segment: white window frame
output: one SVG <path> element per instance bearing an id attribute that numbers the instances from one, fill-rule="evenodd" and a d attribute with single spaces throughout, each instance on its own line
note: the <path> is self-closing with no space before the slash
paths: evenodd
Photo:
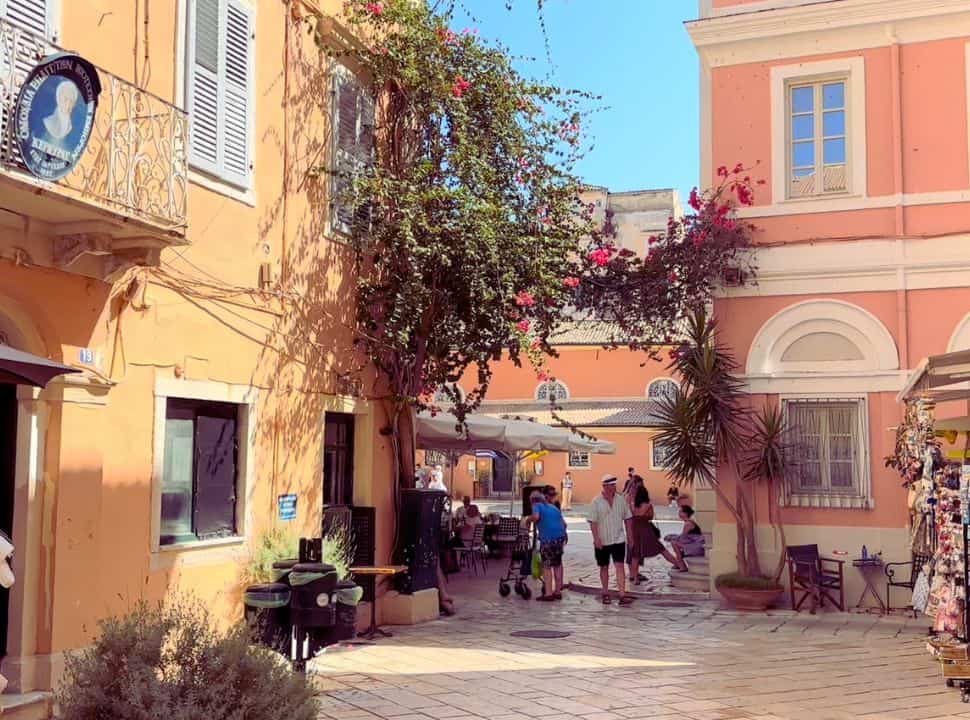
<path id="1" fill-rule="evenodd" d="M 667 465 L 657 465 L 655 462 L 655 457 L 654 453 L 656 444 L 656 439 L 651 439 L 649 443 L 650 447 L 649 468 L 653 471 L 667 471 L 670 467 Z"/>
<path id="2" fill-rule="evenodd" d="M 679 383 L 672 378 L 668 377 L 660 377 L 654 379 L 649 382 L 645 392 L 645 395 L 649 400 L 650 396 L 650 389 L 655 385 L 662 383 L 673 383 L 676 388 L 679 389 Z"/>
<path id="3" fill-rule="evenodd" d="M 186 137 L 186 149 L 188 160 L 190 182 L 253 207 L 256 205 L 255 190 L 255 180 L 257 167 L 256 118 L 258 110 L 256 99 L 256 66 L 259 61 L 256 29 L 258 25 L 257 3 L 253 0 L 235 0 L 249 11 L 252 25 L 251 52 L 248 81 L 247 112 L 247 137 L 250 166 L 245 184 L 226 179 L 217 170 L 207 167 L 201 167 L 193 160 L 190 137 Z M 178 42 L 176 56 L 176 88 L 175 97 L 183 109 L 189 114 L 194 57 L 194 30 L 195 0 L 179 0 L 177 15 Z M 189 121 L 191 127 L 192 118 L 190 114 Z"/>
<path id="4" fill-rule="evenodd" d="M 255 486 L 256 452 L 256 406 L 259 390 L 249 386 L 207 381 L 181 380 L 170 378 L 157 378 L 155 385 L 151 519 L 151 550 L 153 554 L 220 547 L 245 544 L 252 535 L 253 520 L 249 499 Z M 160 541 L 161 525 L 161 506 L 164 472 L 166 418 L 169 398 L 176 399 L 229 403 L 239 406 L 237 427 L 238 445 L 236 506 L 236 534 L 230 537 L 162 545 Z"/>
<path id="5" fill-rule="evenodd" d="M 592 468 L 592 454 L 584 451 L 571 451 L 568 453 L 567 464 L 567 469 L 587 470 Z M 574 464 L 574 456 L 578 457 L 585 456 L 586 460 L 586 464 Z"/>
<path id="6" fill-rule="evenodd" d="M 863 57 L 856 56 L 830 60 L 773 66 L 770 71 L 771 105 L 772 199 L 773 203 L 815 203 L 852 197 L 867 197 L 866 119 L 866 97 L 865 62 Z M 845 191 L 821 193 L 791 198 L 789 190 L 790 144 L 789 88 L 797 84 L 820 82 L 827 80 L 844 80 L 846 101 L 846 163 L 847 187 Z"/>
<path id="7" fill-rule="evenodd" d="M 547 402 L 549 398 L 543 399 L 539 397 L 540 391 L 544 386 L 552 384 L 561 386 L 565 392 L 565 397 L 558 397 L 557 395 L 556 402 L 571 400 L 572 395 L 568 386 L 563 381 L 556 379 L 558 380 L 550 380 L 544 381 L 538 384 L 534 392 L 534 400 L 541 402 Z"/>
<path id="8" fill-rule="evenodd" d="M 858 404 L 859 445 L 857 449 L 857 485 L 855 493 L 827 492 L 823 487 L 817 491 L 804 491 L 791 482 L 786 481 L 779 499 L 780 504 L 791 507 L 829 508 L 836 509 L 873 509 L 875 505 L 871 484 L 871 441 L 869 429 L 869 419 L 868 394 L 860 393 L 822 393 L 818 394 L 794 394 L 780 395 L 779 399 L 786 425 L 788 421 L 788 406 L 793 403 L 806 402 L 850 402 Z"/>

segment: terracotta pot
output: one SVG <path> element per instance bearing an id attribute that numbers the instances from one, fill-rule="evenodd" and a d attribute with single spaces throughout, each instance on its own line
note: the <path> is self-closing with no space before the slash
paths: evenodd
<path id="1" fill-rule="evenodd" d="M 778 602 L 784 592 L 784 588 L 780 587 L 776 589 L 752 589 L 728 587 L 717 587 L 718 591 L 733 608 L 740 610 L 763 611 Z"/>

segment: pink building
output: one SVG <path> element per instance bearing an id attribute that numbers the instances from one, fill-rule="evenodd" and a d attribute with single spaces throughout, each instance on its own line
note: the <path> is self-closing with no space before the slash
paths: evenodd
<path id="1" fill-rule="evenodd" d="M 759 227 L 758 286 L 731 289 L 715 304 L 725 338 L 742 364 L 749 393 L 782 405 L 809 457 L 783 494 L 789 544 L 818 543 L 823 554 L 842 549 L 856 558 L 864 544 L 890 561 L 909 560 L 906 495 L 895 472 L 884 467 L 902 411 L 895 398 L 910 371 L 924 356 L 970 347 L 970 158 L 968 140 L 970 69 L 970 4 L 963 0 L 829 0 L 700 0 L 700 18 L 687 24 L 701 62 L 701 185 L 715 183 L 718 166 L 753 165 L 752 177 L 765 180 L 755 206 L 741 212 Z M 734 525 L 722 509 L 715 530 L 712 575 L 734 568 Z M 769 527 L 759 537 L 767 562 L 779 552 Z M 862 581 L 849 566 L 847 601 L 854 603 Z"/>

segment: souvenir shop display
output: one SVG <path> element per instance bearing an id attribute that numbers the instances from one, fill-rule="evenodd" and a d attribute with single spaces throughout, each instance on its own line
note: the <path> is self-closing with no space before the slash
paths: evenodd
<path id="1" fill-rule="evenodd" d="M 914 567 L 913 609 L 931 617 L 933 636 L 927 647 L 941 663 L 942 673 L 949 686 L 959 686 L 963 702 L 970 702 L 970 654 L 968 650 L 968 628 L 970 624 L 970 608 L 967 601 L 968 571 L 968 523 L 970 519 L 970 465 L 963 465 L 967 450 L 959 454 L 959 460 L 951 461 L 944 455 L 934 421 L 934 403 L 922 397 L 908 401 L 904 420 L 897 431 L 896 455 L 886 463 L 898 470 L 908 491 L 908 502 L 911 518 L 911 548 L 915 564 L 927 558 L 920 568 Z M 949 431 L 945 439 L 952 445 L 958 437 Z M 970 426 L 962 431 L 967 433 L 967 447 L 970 447 Z"/>

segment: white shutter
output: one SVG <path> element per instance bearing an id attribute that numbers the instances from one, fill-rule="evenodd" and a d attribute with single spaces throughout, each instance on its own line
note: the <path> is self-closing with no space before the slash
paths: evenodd
<path id="1" fill-rule="evenodd" d="M 189 106 L 191 133 L 192 165 L 238 186 L 249 187 L 251 173 L 251 148 L 250 135 L 252 107 L 253 26 L 251 10 L 238 0 L 194 0 L 188 46 L 189 50 L 190 85 Z"/>
<path id="2" fill-rule="evenodd" d="M 46 41 L 51 38 L 48 0 L 0 0 L 0 16 L 16 28 L 15 32 L 5 34 L 5 40 L 0 48 L 0 112 L 0 156 L 20 163 L 20 153 L 10 135 L 8 126 L 9 112 L 24 80 L 39 59 L 50 51 Z M 4 88 L 9 89 L 9 96 L 5 97 Z"/>
<path id="3" fill-rule="evenodd" d="M 50 36 L 49 32 L 47 0 L 0 0 L 0 13 L 10 22 L 28 31 L 46 39 Z"/>
<path id="4" fill-rule="evenodd" d="M 188 104 L 191 138 L 191 159 L 193 165 L 217 175 L 220 171 L 219 144 L 219 63 L 221 30 L 220 25 L 220 0 L 195 0 L 190 15 L 188 39 L 189 71 L 189 100 Z"/>
<path id="5" fill-rule="evenodd" d="M 223 177 L 234 184 L 248 186 L 250 177 L 250 91 L 252 72 L 252 23 L 250 10 L 236 0 L 227 0 L 224 71 L 222 75 L 223 87 L 220 95 L 224 102 L 222 136 L 222 161 Z"/>

